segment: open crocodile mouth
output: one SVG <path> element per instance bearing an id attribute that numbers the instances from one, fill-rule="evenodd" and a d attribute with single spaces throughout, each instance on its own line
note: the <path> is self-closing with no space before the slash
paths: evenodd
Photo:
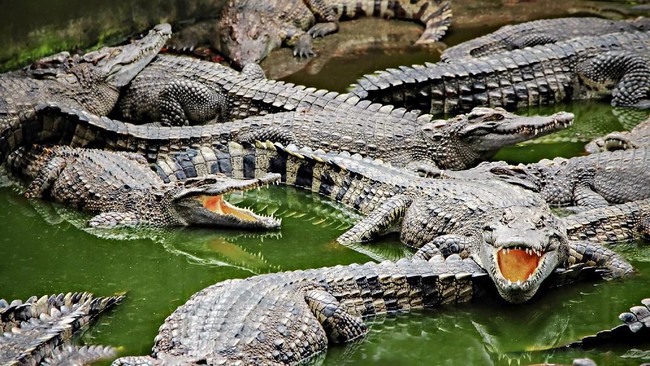
<path id="1" fill-rule="evenodd" d="M 211 196 L 209 195 L 200 195 L 195 198 L 201 203 L 204 208 L 218 215 L 226 215 L 233 216 L 242 221 L 249 222 L 255 222 L 259 221 L 259 216 L 254 214 L 250 211 L 231 204 L 224 199 L 222 195 Z"/>
<path id="2" fill-rule="evenodd" d="M 529 279 L 538 267 L 543 253 L 533 249 L 525 247 L 515 246 L 516 247 L 502 248 L 497 251 L 497 261 L 498 267 L 503 277 L 512 283 L 522 283 Z"/>

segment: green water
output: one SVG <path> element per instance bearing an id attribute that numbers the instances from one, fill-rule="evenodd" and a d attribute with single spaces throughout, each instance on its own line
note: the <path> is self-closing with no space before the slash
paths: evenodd
<path id="1" fill-rule="evenodd" d="M 335 244 L 334 239 L 354 223 L 359 216 L 314 195 L 286 187 L 275 187 L 234 198 L 262 213 L 274 213 L 283 219 L 281 231 L 263 234 L 192 229 L 144 232 L 89 232 L 77 226 L 84 218 L 58 206 L 24 199 L 14 187 L 0 187 L 0 290 L 0 297 L 24 299 L 32 295 L 76 291 L 91 291 L 100 296 L 126 292 L 127 298 L 119 307 L 99 319 L 78 342 L 119 346 L 121 355 L 148 354 L 160 325 L 169 314 L 197 291 L 218 281 L 246 277 L 261 273 L 399 258 L 407 254 L 395 236 L 375 244 L 352 248 Z M 650 360 L 650 351 L 647 344 L 638 352 L 623 348 L 555 353 L 532 351 L 564 343 L 618 324 L 617 315 L 650 294 L 644 287 L 650 285 L 650 248 L 643 242 L 617 247 L 639 272 L 630 280 L 603 283 L 583 283 L 546 292 L 529 304 L 511 306 L 489 297 L 484 301 L 374 320 L 369 336 L 353 345 L 330 347 L 324 365 L 468 365 L 503 365 L 554 362 L 569 363 L 574 357 L 589 357 L 604 365 L 634 365 Z M 517 162 L 536 161 L 540 159 L 581 154 L 585 141 L 611 131 L 629 129 L 645 117 L 613 110 L 605 103 L 592 102 L 555 106 L 519 112 L 536 114 L 566 110 L 577 115 L 575 125 L 568 130 L 502 150 L 496 158 Z M 334 58 L 318 76 L 294 75 L 290 81 L 342 91 L 361 74 L 376 69 L 437 59 L 437 55 L 415 50 L 404 54 L 387 56 L 378 51 L 362 59 Z"/>

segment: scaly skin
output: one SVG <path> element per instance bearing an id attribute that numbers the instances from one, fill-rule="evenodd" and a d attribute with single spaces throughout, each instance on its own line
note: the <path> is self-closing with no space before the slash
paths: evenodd
<path id="1" fill-rule="evenodd" d="M 337 239 L 340 243 L 352 243 L 372 240 L 385 233 L 397 231 L 406 245 L 420 249 L 423 258 L 431 257 L 431 248 L 440 248 L 446 256 L 455 253 L 473 258 L 485 268 L 494 280 L 501 295 L 510 302 L 522 302 L 531 297 L 548 274 L 564 262 L 569 252 L 575 251 L 572 257 L 585 250 L 579 249 L 575 243 L 569 245 L 565 239 L 567 232 L 563 223 L 552 215 L 540 196 L 497 181 L 488 182 L 429 180 L 404 170 L 393 168 L 367 159 L 353 158 L 349 156 L 283 148 L 279 145 L 267 144 L 243 147 L 231 142 L 228 147 L 209 144 L 161 156 L 154 165 L 159 174 L 165 179 L 173 180 L 194 174 L 197 169 L 218 170 L 236 177 L 252 177 L 270 171 L 280 173 L 286 183 L 317 192 L 354 209 L 367 216 Z M 541 254 L 527 280 L 505 280 L 494 255 L 507 256 L 502 248 L 522 248 Z M 613 264 L 609 268 L 618 273 L 630 273 L 631 267 L 614 263 L 623 263 L 608 251 L 602 252 L 593 244 L 588 243 L 584 260 Z M 581 230 L 582 226 L 574 225 L 573 231 Z"/>
<path id="2" fill-rule="evenodd" d="M 650 71 L 647 58 L 650 47 L 650 33 L 644 32 L 614 33 L 600 36 L 575 38 L 571 40 L 501 53 L 497 56 L 492 56 L 460 62 L 419 65 L 386 70 L 361 78 L 352 86 L 351 93 L 369 101 L 438 113 L 456 113 L 477 106 L 501 106 L 507 109 L 548 104 L 577 99 L 612 97 L 612 105 L 645 108 L 649 107 L 647 75 Z"/>
<path id="3" fill-rule="evenodd" d="M 650 26 L 650 19 L 640 18 L 634 20 L 622 21 L 591 17 L 571 17 L 569 18 L 545 19 L 513 25 L 507 25 L 492 33 L 462 43 L 447 49 L 442 53 L 441 58 L 442 62 L 451 62 L 480 57 L 493 56 L 501 52 L 564 41 L 574 38 L 585 36 L 597 36 L 610 33 L 648 31 Z"/>
<path id="4" fill-rule="evenodd" d="M 449 120 L 429 120 L 427 115 L 412 120 L 413 114 L 385 106 L 379 111 L 324 110 L 315 112 L 305 111 L 280 113 L 248 118 L 236 122 L 182 128 L 176 127 L 169 128 L 147 125 L 139 126 L 115 121 L 72 110 L 63 110 L 55 106 L 44 106 L 39 116 L 44 124 L 25 128 L 30 131 L 24 139 L 30 142 L 47 142 L 76 146 L 89 146 L 113 149 L 135 148 L 137 152 L 146 153 L 149 159 L 154 159 L 158 151 L 176 150 L 190 145 L 196 141 L 222 143 L 229 141 L 251 142 L 257 140 L 268 140 L 285 144 L 293 143 L 334 151 L 343 150 L 381 159 L 397 166 L 409 166 L 413 162 L 433 168 L 464 169 L 490 157 L 501 147 L 553 131 L 571 125 L 573 114 L 560 112 L 550 116 L 537 116 L 527 117 L 517 116 L 500 109 L 479 108 Z"/>
<path id="5" fill-rule="evenodd" d="M 368 330 L 362 318 L 378 314 L 405 312 L 416 309 L 437 307 L 442 304 L 467 302 L 475 297 L 486 274 L 472 261 L 453 258 L 447 260 L 438 257 L 428 262 L 423 260 L 357 264 L 300 271 L 277 273 L 221 282 L 199 291 L 167 318 L 155 340 L 152 356 L 118 358 L 112 366 L 185 364 L 230 365 L 292 365 L 309 359 L 326 351 L 328 343 L 348 342 L 364 336 Z"/>
<path id="6" fill-rule="evenodd" d="M 350 342 L 364 336 L 368 331 L 364 318 L 389 313 L 408 312 L 415 309 L 432 308 L 444 304 L 468 302 L 474 300 L 485 291 L 487 276 L 484 270 L 468 259 L 462 260 L 455 255 L 445 259 L 438 254 L 428 261 L 403 259 L 396 262 L 368 263 L 261 275 L 244 279 L 229 280 L 212 285 L 195 294 L 166 319 L 154 341 L 152 356 L 122 357 L 113 362 L 112 366 L 146 366 L 179 364 L 190 365 L 204 364 L 211 365 L 291 365 L 307 361 L 325 353 L 328 343 Z"/>
<path id="7" fill-rule="evenodd" d="M 570 239 L 575 240 L 584 240 L 594 242 L 609 242 L 628 241 L 640 237 L 647 239 L 650 238 L 650 199 L 636 201 L 589 210 L 565 217 L 564 220 L 566 224 Z"/>
<path id="8" fill-rule="evenodd" d="M 0 336 L 0 365 L 38 365 L 48 357 L 59 358 L 60 346 L 69 344 L 72 336 L 97 316 L 122 301 L 124 296 L 96 297 L 88 293 L 69 293 L 38 298 L 34 296 L 24 302 L 16 300 L 10 303 L 4 300 L 0 300 L 0 330 L 6 333 Z M 101 348 L 101 352 L 87 352 L 82 348 L 73 348 L 69 350 L 69 356 L 79 357 L 82 361 L 89 362 L 102 358 L 109 357 L 113 354 L 111 348 Z"/>
<path id="9" fill-rule="evenodd" d="M 211 41 L 212 45 L 228 56 L 234 63 L 240 67 L 250 63 L 258 63 L 267 56 L 270 51 L 285 44 L 293 47 L 294 55 L 301 57 L 313 56 L 312 45 L 312 37 L 320 37 L 339 31 L 338 19 L 353 18 L 365 15 L 417 20 L 426 25 L 426 29 L 417 43 L 432 43 L 442 37 L 450 23 L 451 17 L 450 1 L 446 0 L 389 1 L 383 0 L 378 1 L 370 0 L 355 1 L 343 0 L 286 0 L 282 1 L 238 0 L 230 0 L 225 7 L 216 26 L 216 34 Z"/>
<path id="10" fill-rule="evenodd" d="M 99 115 L 105 115 L 111 111 L 117 102 L 120 92 L 155 56 L 171 34 L 171 28 L 167 23 L 155 27 L 148 35 L 133 43 L 118 47 L 108 47 L 79 56 L 72 56 L 66 52 L 60 53 L 37 61 L 25 69 L 0 75 L 0 150 L 7 153 L 22 145 L 23 124 L 33 120 L 36 105 L 48 101 L 86 110 Z"/>
<path id="11" fill-rule="evenodd" d="M 114 348 L 106 346 L 84 346 L 80 347 L 74 346 L 67 346 L 65 347 L 61 347 L 54 351 L 50 357 L 46 358 L 42 365 L 45 366 L 84 366 L 100 360 L 114 359 L 118 354 Z"/>
<path id="12" fill-rule="evenodd" d="M 73 148 L 65 146 L 42 147 L 36 145 L 30 149 L 20 148 L 9 157 L 8 164 L 11 170 L 29 179 L 31 183 L 25 193 L 27 197 L 49 197 L 57 201 L 96 215 L 89 222 L 89 226 L 101 228 L 142 225 L 163 226 L 206 225 L 220 227 L 233 227 L 249 229 L 269 229 L 279 227 L 280 221 L 272 217 L 262 216 L 229 204 L 221 195 L 231 192 L 251 189 L 277 181 L 281 177 L 272 174 L 253 180 L 234 180 L 221 175 L 208 175 L 178 183 L 164 183 L 149 167 L 145 159 L 140 155 L 129 153 Z"/>
<path id="13" fill-rule="evenodd" d="M 378 107 L 351 95 L 315 89 L 274 80 L 267 80 L 260 77 L 251 77 L 251 72 L 239 72 L 219 64 L 186 57 L 159 55 L 137 76 L 126 90 L 116 109 L 118 117 L 135 122 L 158 122 L 175 125 L 202 124 L 208 122 L 222 122 L 255 115 L 261 115 L 285 111 L 306 110 L 319 111 L 325 109 L 350 109 L 356 112 L 366 109 L 377 112 Z M 418 113 L 402 116 L 412 120 L 417 119 Z"/>
<path id="14" fill-rule="evenodd" d="M 643 148 L 630 150 L 597 153 L 586 156 L 573 157 L 569 159 L 557 158 L 550 160 L 545 159 L 537 163 L 511 165 L 501 162 L 485 162 L 474 168 L 463 171 L 444 171 L 436 172 L 435 176 L 442 178 L 479 179 L 498 179 L 539 193 L 551 206 L 577 206 L 588 209 L 650 198 L 650 150 Z"/>
<path id="15" fill-rule="evenodd" d="M 630 131 L 613 132 L 605 136 L 593 140 L 585 146 L 585 150 L 590 153 L 594 153 L 599 152 L 642 148 L 646 148 L 650 147 L 650 118 L 636 126 Z"/>

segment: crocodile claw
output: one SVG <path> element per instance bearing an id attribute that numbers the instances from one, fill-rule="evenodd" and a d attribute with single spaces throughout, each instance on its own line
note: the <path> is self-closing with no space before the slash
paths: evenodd
<path id="1" fill-rule="evenodd" d="M 300 58 L 308 58 L 316 55 L 313 50 L 312 37 L 308 34 L 303 34 L 298 40 L 293 49 L 293 55 Z"/>

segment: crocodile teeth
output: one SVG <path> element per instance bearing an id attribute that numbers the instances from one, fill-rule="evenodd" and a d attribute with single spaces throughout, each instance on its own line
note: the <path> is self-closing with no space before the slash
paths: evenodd
<path id="1" fill-rule="evenodd" d="M 530 248 L 524 248 L 514 247 L 512 248 L 504 248 L 497 251 L 497 263 L 502 276 L 507 280 L 509 284 L 515 283 L 519 286 L 524 281 L 525 281 L 534 273 L 538 266 L 541 258 L 537 251 Z"/>

